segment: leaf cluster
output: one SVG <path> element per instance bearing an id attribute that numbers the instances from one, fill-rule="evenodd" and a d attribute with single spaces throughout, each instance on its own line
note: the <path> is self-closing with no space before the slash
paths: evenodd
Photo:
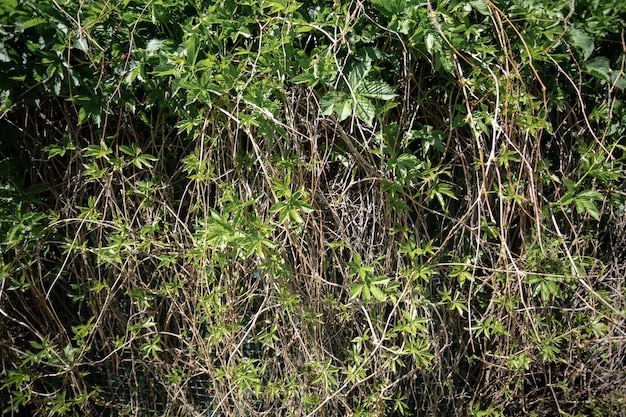
<path id="1" fill-rule="evenodd" d="M 173 415 L 372 416 L 621 415 L 624 395 L 625 220 L 625 7 L 622 1 L 422 1 L 406 0 L 338 1 L 160 0 L 17 2 L 0 3 L 0 316 L 0 402 L 6 415 L 22 412 L 37 415 Z"/>

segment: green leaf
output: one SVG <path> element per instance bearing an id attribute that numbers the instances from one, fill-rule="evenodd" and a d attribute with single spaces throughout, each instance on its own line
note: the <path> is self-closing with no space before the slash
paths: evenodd
<path id="1" fill-rule="evenodd" d="M 0 15 L 4 14 L 5 13 L 10 13 L 14 12 L 17 6 L 17 0 L 3 0 L 0 4 Z"/>
<path id="2" fill-rule="evenodd" d="M 593 38 L 584 31 L 575 27 L 569 27 L 568 33 L 569 41 L 576 47 L 583 51 L 583 59 L 586 61 L 591 55 L 594 52 L 595 46 Z"/>
<path id="3" fill-rule="evenodd" d="M 388 298 L 387 297 L 383 291 L 377 287 L 373 285 L 369 287 L 369 291 L 370 289 L 372 295 L 379 301 L 384 301 Z"/>
<path id="4" fill-rule="evenodd" d="M 593 201 L 586 199 L 582 199 L 577 197 L 575 200 L 576 208 L 579 213 L 585 212 L 595 219 L 596 221 L 600 221 L 600 217 L 598 209 Z"/>
<path id="5" fill-rule="evenodd" d="M 0 42 L 0 62 L 11 62 L 11 59 L 3 43 Z"/>
<path id="6" fill-rule="evenodd" d="M 193 33 L 189 38 L 186 43 L 186 63 L 192 67 L 196 64 L 198 53 L 197 37 Z"/>
<path id="7" fill-rule="evenodd" d="M 293 208 L 288 212 L 289 214 L 289 218 L 293 221 L 299 224 L 305 223 L 304 222 L 304 220 L 298 212 L 297 209 L 293 209 Z"/>
<path id="8" fill-rule="evenodd" d="M 320 105 L 323 115 L 330 115 L 336 112 L 336 108 L 340 108 L 347 99 L 350 99 L 344 93 L 340 92 L 329 92 L 323 96 L 320 102 Z"/>
<path id="9" fill-rule="evenodd" d="M 367 302 L 371 301 L 371 294 L 370 287 L 366 285 L 363 285 L 362 298 L 365 302 Z"/>
<path id="10" fill-rule="evenodd" d="M 318 79 L 315 76 L 315 75 L 307 71 L 304 72 L 294 77 L 292 77 L 290 81 L 295 84 L 304 84 L 304 83 L 308 84 L 312 86 L 316 83 Z"/>
<path id="11" fill-rule="evenodd" d="M 149 168 L 153 168 L 152 162 L 156 162 L 158 159 L 155 157 L 149 154 L 143 154 L 138 156 L 132 161 L 133 163 L 136 167 L 141 169 L 145 167 Z"/>
<path id="12" fill-rule="evenodd" d="M 394 91 L 393 87 L 382 81 L 366 81 L 368 82 L 361 83 L 355 91 L 360 95 L 375 99 L 387 100 L 391 100 L 397 96 Z"/>
<path id="13" fill-rule="evenodd" d="M 470 5 L 477 11 L 481 14 L 485 16 L 489 16 L 490 15 L 490 11 L 485 0 L 472 0 L 474 1 L 470 1 Z"/>
<path id="14" fill-rule="evenodd" d="M 586 63 L 586 71 L 590 74 L 602 80 L 606 81 L 610 81 L 611 78 L 610 73 L 610 60 L 606 57 L 602 56 L 594 58 Z"/>
<path id="15" fill-rule="evenodd" d="M 356 111 L 356 116 L 370 126 L 372 125 L 373 120 L 375 116 L 375 106 L 368 99 L 363 96 L 357 96 Z"/>
<path id="16" fill-rule="evenodd" d="M 593 190 L 586 190 L 578 194 L 576 198 L 581 198 L 599 201 L 601 201 L 605 198 L 603 196 L 600 192 Z"/>
<path id="17" fill-rule="evenodd" d="M 168 63 L 164 63 L 156 66 L 152 72 L 152 74 L 159 76 L 166 76 L 178 74 L 179 72 L 176 68 L 176 66 L 172 64 Z"/>
<path id="18" fill-rule="evenodd" d="M 360 283 L 362 284 L 359 284 L 353 285 L 350 291 L 349 298 L 352 299 L 357 298 L 361 293 L 364 287 L 364 284 Z"/>
<path id="19" fill-rule="evenodd" d="M 111 153 L 111 149 L 105 144 L 102 142 L 100 146 L 96 145 L 89 145 L 84 151 L 84 156 L 88 157 L 92 157 L 97 159 L 102 158 L 107 156 Z"/>
<path id="20" fill-rule="evenodd" d="M 391 279 L 386 276 L 382 275 L 384 276 L 377 276 L 369 280 L 369 283 L 372 285 L 385 285 L 389 283 L 390 280 Z"/>
<path id="21" fill-rule="evenodd" d="M 68 150 L 75 150 L 75 146 L 70 142 L 70 136 L 66 136 L 57 144 L 52 144 L 44 147 L 44 151 L 48 152 L 48 159 L 52 158 L 56 156 L 64 156 Z"/>
<path id="22" fill-rule="evenodd" d="M 315 208 L 309 204 L 304 202 L 299 202 L 298 207 L 299 210 L 307 214 L 311 213 L 315 211 Z"/>
<path id="23" fill-rule="evenodd" d="M 82 36 L 79 36 L 74 39 L 74 44 L 76 48 L 86 53 L 89 53 L 90 48 L 86 38 Z"/>
<path id="24" fill-rule="evenodd" d="M 141 149 L 137 147 L 137 145 L 133 143 L 131 148 L 125 145 L 121 145 L 119 148 L 121 152 L 129 156 L 133 156 L 134 157 L 140 154 L 141 153 Z"/>
<path id="25" fill-rule="evenodd" d="M 272 213 L 278 213 L 282 211 L 286 206 L 287 205 L 283 202 L 277 202 L 270 207 L 269 211 Z"/>
<path id="26" fill-rule="evenodd" d="M 149 55 L 154 54 L 155 54 L 161 49 L 165 46 L 167 41 L 158 39 L 151 39 L 148 43 L 145 50 Z"/>
<path id="27" fill-rule="evenodd" d="M 39 25 L 42 24 L 48 23 L 47 19 L 41 18 L 34 18 L 25 22 L 22 27 L 25 30 Z"/>
<path id="28" fill-rule="evenodd" d="M 353 113 L 352 99 L 346 99 L 345 101 L 341 103 L 339 108 L 335 109 L 337 110 L 338 117 L 340 121 L 342 121 L 346 119 L 352 115 Z"/>
<path id="29" fill-rule="evenodd" d="M 407 7 L 409 3 L 405 0 L 371 0 L 372 5 L 386 17 L 392 17 L 395 15 L 401 14 Z"/>
<path id="30" fill-rule="evenodd" d="M 371 65 L 368 63 L 359 63 L 351 70 L 348 76 L 348 82 L 351 88 L 355 91 L 357 91 L 361 84 L 364 79 L 371 68 Z"/>

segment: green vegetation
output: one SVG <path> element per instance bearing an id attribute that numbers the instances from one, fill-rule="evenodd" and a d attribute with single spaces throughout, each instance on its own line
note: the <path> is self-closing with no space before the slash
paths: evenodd
<path id="1" fill-rule="evenodd" d="M 44 416 L 521 416 L 622 416 L 626 401 L 626 171 L 626 3 L 620 0 L 482 0 L 441 2 L 414 0 L 318 1 L 180 0 L 4 1 L 0 3 L 0 292 L 0 404 L 7 417 L 19 412 Z"/>

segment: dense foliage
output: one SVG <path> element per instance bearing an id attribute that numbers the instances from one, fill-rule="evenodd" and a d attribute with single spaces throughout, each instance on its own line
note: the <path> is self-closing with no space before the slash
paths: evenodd
<path id="1" fill-rule="evenodd" d="M 620 0 L 483 0 L 439 2 L 418 0 L 292 1 L 209 0 L 28 1 L 6 0 L 0 3 L 0 356 L 0 402 L 7 417 L 21 411 L 37 415 L 378 416 L 621 415 L 626 404 L 626 254 L 625 247 L 626 3 Z"/>

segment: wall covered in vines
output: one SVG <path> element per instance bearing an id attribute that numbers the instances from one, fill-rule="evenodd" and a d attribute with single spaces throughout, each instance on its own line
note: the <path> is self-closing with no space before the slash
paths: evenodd
<path id="1" fill-rule="evenodd" d="M 4 415 L 81 416 L 540 416 L 621 416 L 626 402 L 626 267 L 625 174 L 626 4 L 621 1 L 484 0 L 437 2 L 428 0 L 276 1 L 222 0 L 8 1 L 0 4 L 0 400 Z"/>

